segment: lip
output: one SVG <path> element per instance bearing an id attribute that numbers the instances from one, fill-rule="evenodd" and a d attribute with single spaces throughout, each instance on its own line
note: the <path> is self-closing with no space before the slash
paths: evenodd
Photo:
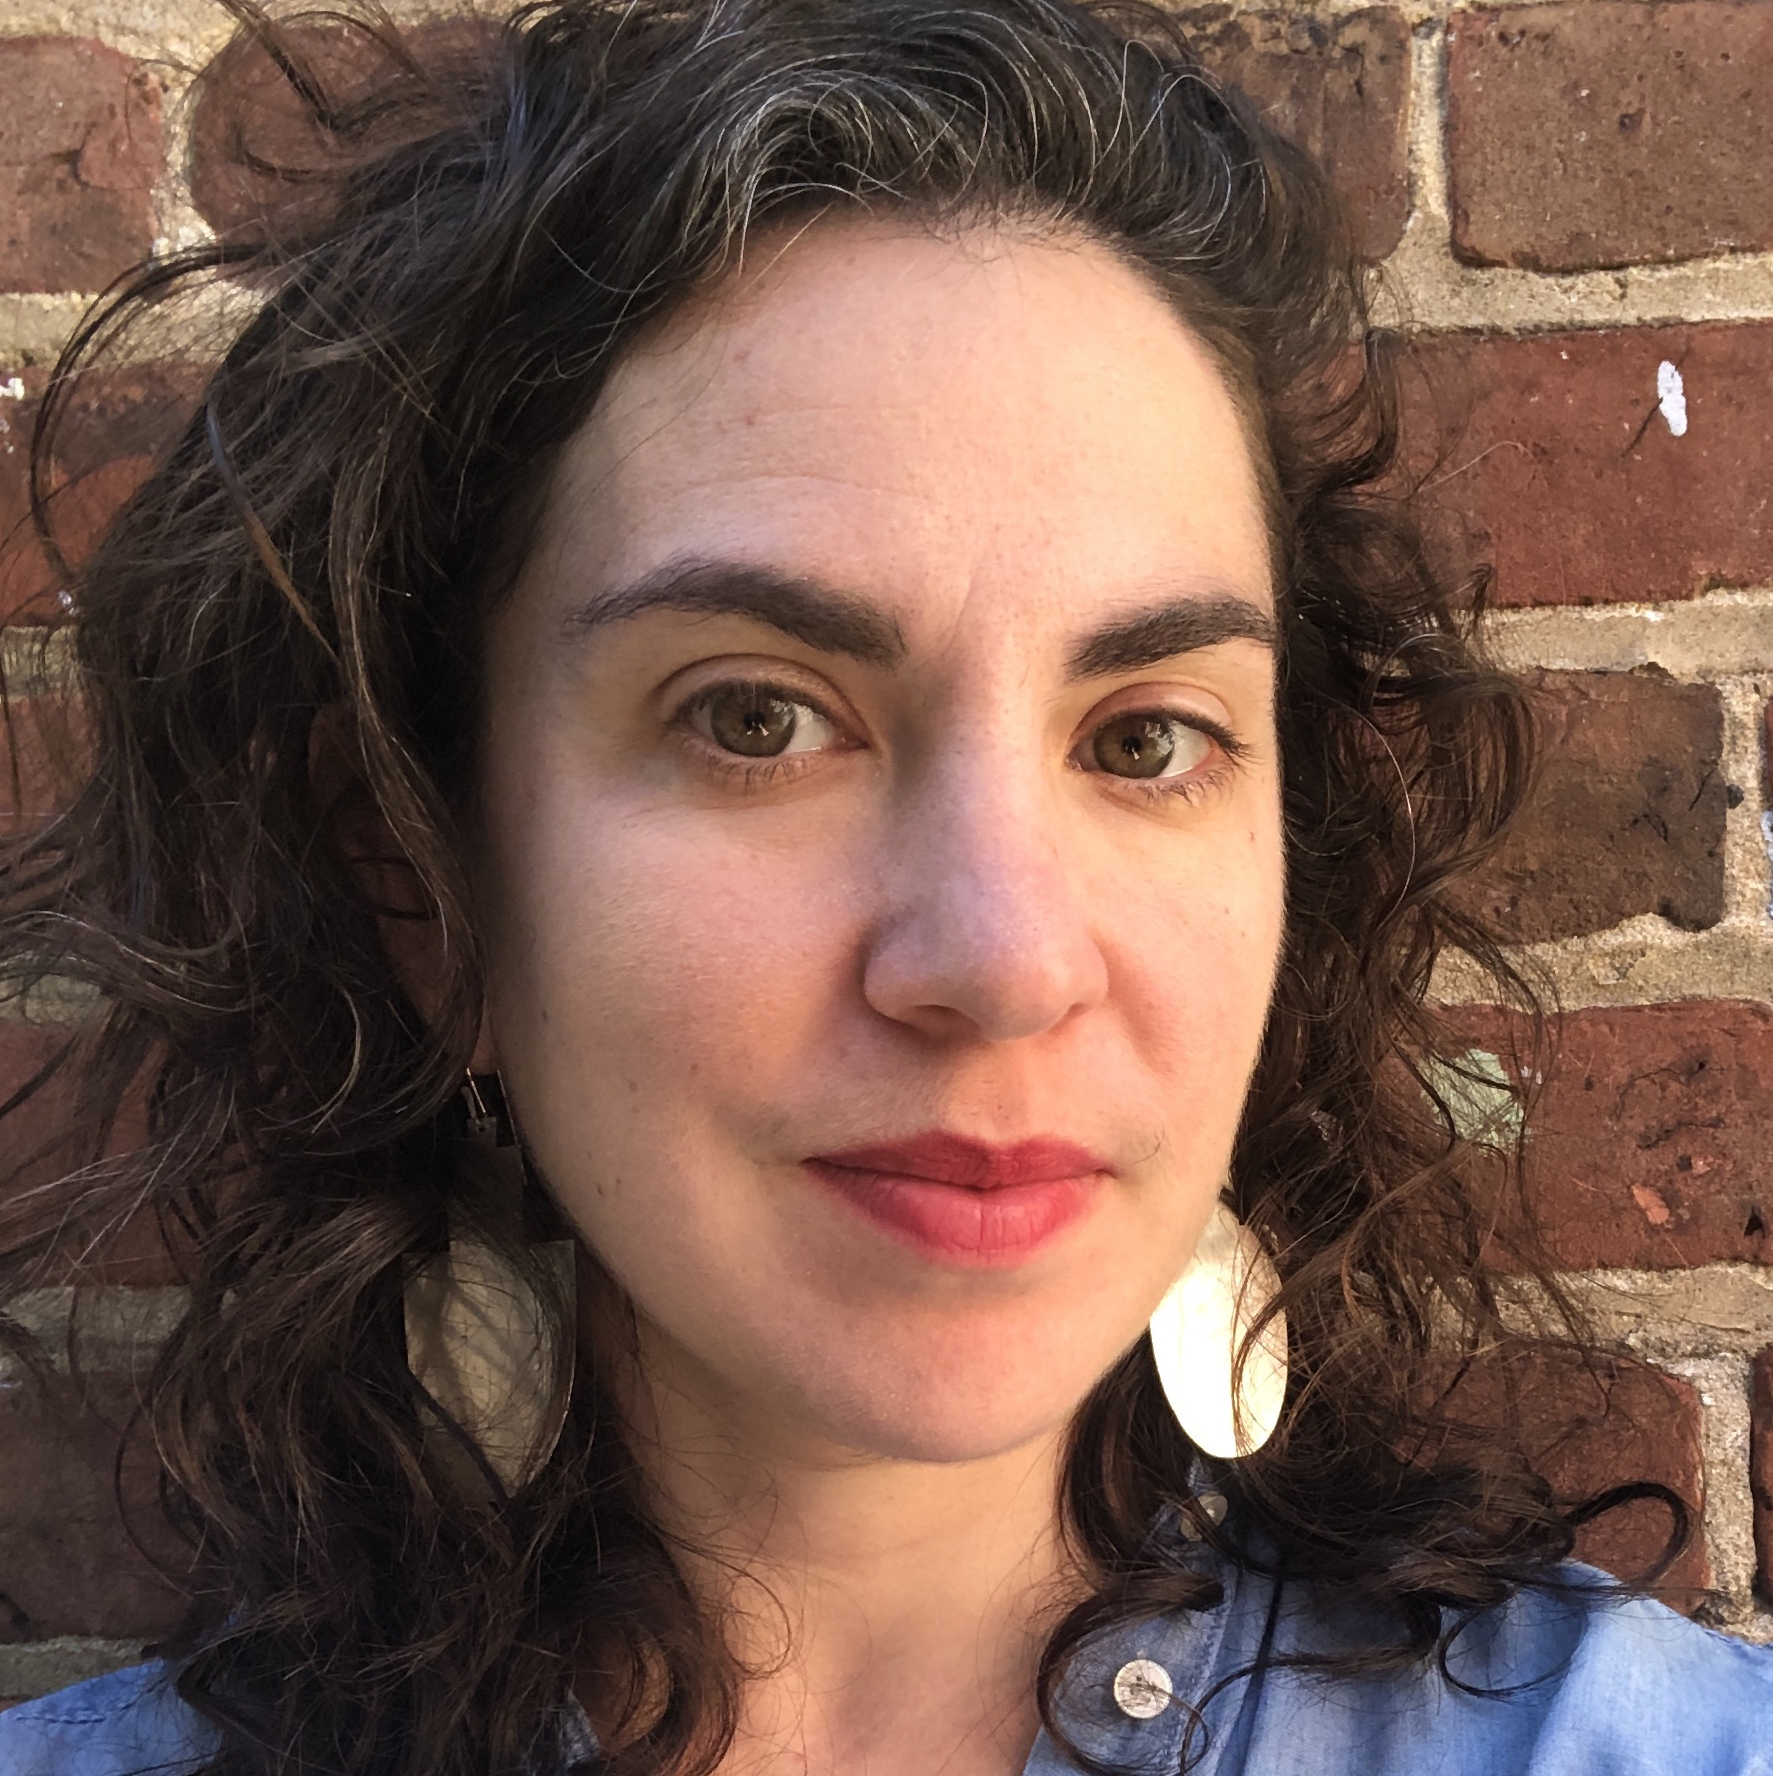
<path id="1" fill-rule="evenodd" d="M 805 1168 L 880 1228 L 932 1260 L 973 1267 L 1009 1267 L 1031 1256 L 1084 1214 L 1097 1184 L 1111 1169 L 1106 1161 L 1075 1143 L 1044 1137 L 996 1145 L 937 1130 L 902 1140 L 864 1145 L 807 1159 Z"/>

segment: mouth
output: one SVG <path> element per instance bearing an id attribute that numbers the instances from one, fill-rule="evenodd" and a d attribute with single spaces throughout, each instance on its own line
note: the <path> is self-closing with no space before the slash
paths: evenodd
<path id="1" fill-rule="evenodd" d="M 1043 1137 L 999 1146 L 934 1130 L 902 1141 L 870 1144 L 807 1159 L 804 1169 L 884 1231 L 930 1260 L 969 1267 L 1009 1267 L 1031 1256 L 1085 1214 L 1094 1191 L 1112 1169 L 1104 1159 L 1073 1143 Z"/>

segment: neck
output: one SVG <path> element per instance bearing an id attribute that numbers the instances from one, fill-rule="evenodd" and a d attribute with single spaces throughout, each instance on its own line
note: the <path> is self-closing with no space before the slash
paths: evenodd
<path id="1" fill-rule="evenodd" d="M 963 1461 L 930 1461 L 859 1452 L 734 1407 L 729 1392 L 649 1360 L 644 1385 L 630 1391 L 637 1450 L 662 1526 L 680 1542 L 683 1563 L 744 1672 L 739 1734 L 720 1776 L 1019 1776 L 1038 1729 L 1034 1680 L 1045 1635 L 1078 1586 L 1056 1525 L 1063 1426 L 1010 1449 Z"/>

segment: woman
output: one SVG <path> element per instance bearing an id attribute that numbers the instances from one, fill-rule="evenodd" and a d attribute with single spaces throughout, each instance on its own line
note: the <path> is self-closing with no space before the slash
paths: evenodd
<path id="1" fill-rule="evenodd" d="M 143 272 L 75 351 L 219 272 L 258 297 L 182 440 L 80 574 L 76 647 L 97 765 L 78 797 L 7 862 L 9 971 L 88 981 L 108 1008 L 74 1053 L 96 1113 L 151 1079 L 148 1145 L 73 1172 L 13 1234 L 15 1279 L 143 1204 L 158 1214 L 192 1287 L 146 1404 L 205 1603 L 162 1660 L 0 1716 L 5 1771 L 853 1773 L 1667 1771 L 1766 1771 L 1773 1667 L 1564 1561 L 1581 1515 L 1498 1448 L 1448 1438 L 1434 1383 L 1505 1336 L 1478 1255 L 1490 1221 L 1436 1081 L 1447 1063 L 1424 989 L 1443 944 L 1501 963 L 1444 895 L 1520 799 L 1525 720 L 1380 483 L 1392 455 L 1391 403 L 1354 263 L 1315 173 L 1206 79 L 1162 19 L 1043 0 L 557 1 L 490 31 L 378 37 L 379 68 L 338 70 L 339 45 L 249 19 L 305 98 L 331 159 L 252 229 Z"/>

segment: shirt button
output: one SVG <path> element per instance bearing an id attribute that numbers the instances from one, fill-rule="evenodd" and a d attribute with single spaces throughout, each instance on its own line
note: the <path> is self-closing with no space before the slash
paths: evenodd
<path id="1" fill-rule="evenodd" d="M 1128 1662 L 1121 1667 L 1113 1681 L 1112 1690 L 1115 1702 L 1123 1714 L 1135 1720 L 1149 1720 L 1163 1713 L 1173 1698 L 1173 1688 L 1168 1672 L 1152 1660 L 1140 1658 Z"/>
<path id="2" fill-rule="evenodd" d="M 1196 1511 L 1215 1527 L 1223 1524 L 1228 1512 L 1228 1502 L 1225 1495 L 1215 1490 L 1203 1490 L 1194 1496 L 1193 1502 Z M 1178 1513 L 1179 1527 L 1184 1538 L 1191 1542 L 1201 1541 L 1202 1533 L 1198 1518 L 1187 1510 Z"/>

